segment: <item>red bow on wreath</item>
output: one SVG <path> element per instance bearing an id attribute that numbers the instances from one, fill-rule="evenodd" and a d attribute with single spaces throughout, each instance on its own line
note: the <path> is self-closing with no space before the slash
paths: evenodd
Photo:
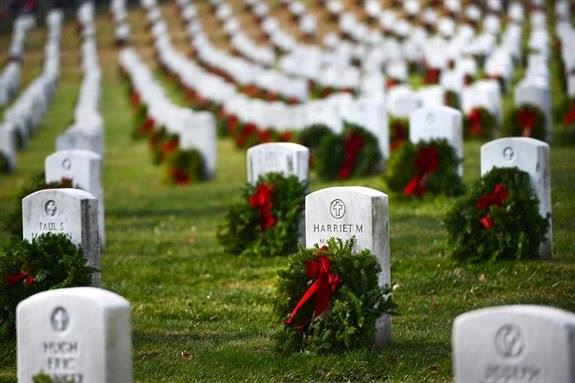
<path id="1" fill-rule="evenodd" d="M 355 166 L 357 159 L 362 148 L 364 144 L 364 139 L 361 134 L 356 132 L 352 132 L 345 136 L 343 145 L 344 147 L 344 157 L 342 166 L 337 176 L 338 179 L 345 179 L 349 178 Z"/>
<path id="2" fill-rule="evenodd" d="M 392 151 L 398 149 L 401 144 L 407 140 L 407 131 L 406 122 L 398 120 L 394 120 L 391 125 L 391 129 L 393 138 L 393 140 L 390 145 Z"/>
<path id="3" fill-rule="evenodd" d="M 144 134 L 149 132 L 153 130 L 155 123 L 154 117 L 153 119 L 152 117 L 147 117 L 140 127 L 139 131 Z"/>
<path id="4" fill-rule="evenodd" d="M 429 85 L 437 84 L 439 81 L 440 76 L 441 72 L 440 69 L 434 68 L 428 68 L 425 73 L 424 75 L 424 79 L 423 80 L 424 84 Z"/>
<path id="5" fill-rule="evenodd" d="M 263 231 L 267 230 L 273 227 L 276 223 L 276 219 L 273 215 L 272 211 L 273 205 L 272 201 L 273 191 L 273 186 L 265 183 L 263 183 L 258 185 L 254 193 L 249 197 L 248 202 L 250 207 L 254 208 L 258 208 L 260 211 L 260 226 Z"/>
<path id="6" fill-rule="evenodd" d="M 6 279 L 5 284 L 8 286 L 12 286 L 20 282 L 20 281 L 24 281 L 26 285 L 32 285 L 35 281 L 35 280 L 29 273 L 25 272 L 21 272 L 17 273 L 13 273 L 9 275 Z"/>
<path id="7" fill-rule="evenodd" d="M 567 127 L 575 123 L 575 106 L 574 104 L 564 117 L 563 120 L 564 125 Z"/>
<path id="8" fill-rule="evenodd" d="M 411 196 L 415 195 L 421 197 L 425 192 L 428 179 L 431 174 L 438 169 L 440 161 L 440 156 L 436 146 L 423 146 L 418 151 L 415 161 L 417 170 L 416 169 L 416 174 L 407 184 L 404 188 L 403 192 L 405 196 Z"/>
<path id="9" fill-rule="evenodd" d="M 185 170 L 178 168 L 172 168 L 170 171 L 170 175 L 172 180 L 178 185 L 182 185 L 187 184 L 191 182 L 191 180 L 189 176 Z"/>
<path id="10" fill-rule="evenodd" d="M 482 114 L 480 109 L 479 108 L 475 108 L 470 111 L 469 117 L 470 127 L 470 132 L 472 136 L 480 136 L 482 132 L 483 129 L 482 124 Z"/>
<path id="11" fill-rule="evenodd" d="M 502 184 L 496 184 L 493 191 L 489 193 L 485 194 L 479 198 L 476 204 L 476 209 L 489 209 L 492 205 L 496 205 L 500 208 L 510 193 L 506 189 Z M 484 227 L 486 229 L 490 229 L 494 227 L 494 221 L 488 214 L 480 218 L 480 222 Z"/>
<path id="12" fill-rule="evenodd" d="M 331 265 L 329 258 L 325 255 L 320 255 L 328 250 L 327 246 L 323 246 L 316 254 L 316 261 L 306 261 L 306 277 L 315 279 L 312 284 L 299 300 L 285 324 L 291 325 L 295 317 L 299 311 L 311 298 L 315 296 L 315 303 L 312 318 L 307 318 L 304 322 L 296 326 L 296 329 L 300 330 L 308 324 L 313 317 L 317 317 L 327 310 L 331 299 L 341 283 L 341 281 L 338 275 L 330 271 Z"/>
<path id="13" fill-rule="evenodd" d="M 535 126 L 536 118 L 536 114 L 531 109 L 527 108 L 522 108 L 517 115 L 517 121 L 522 132 L 523 137 L 531 137 L 532 131 Z"/>

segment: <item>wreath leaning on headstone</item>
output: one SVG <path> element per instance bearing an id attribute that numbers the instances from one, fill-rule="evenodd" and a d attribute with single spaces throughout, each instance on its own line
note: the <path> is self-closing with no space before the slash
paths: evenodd
<path id="1" fill-rule="evenodd" d="M 295 250 L 297 246 L 300 225 L 303 212 L 306 184 L 299 181 L 296 176 L 286 177 L 279 173 L 272 172 L 259 177 L 255 185 L 247 183 L 243 190 L 242 201 L 232 205 L 226 215 L 226 221 L 220 228 L 218 235 L 219 241 L 226 250 L 233 254 L 242 254 L 266 256 L 286 255 Z"/>
<path id="2" fill-rule="evenodd" d="M 451 145 L 444 139 L 434 139 L 427 141 L 421 141 L 416 144 L 406 141 L 396 152 L 392 153 L 389 159 L 384 179 L 391 190 L 402 193 L 407 197 L 422 197 L 428 193 L 437 194 L 441 193 L 450 196 L 461 194 L 464 190 L 463 180 L 457 171 L 460 161 Z"/>
<path id="3" fill-rule="evenodd" d="M 541 140 L 545 140 L 546 137 L 545 118 L 543 111 L 539 108 L 529 104 L 524 104 L 514 108 L 504 129 L 504 134 L 507 136 L 518 136 L 529 137 Z"/>
<path id="4" fill-rule="evenodd" d="M 448 240 L 452 254 L 456 259 L 471 261 L 509 259 L 529 259 L 538 258 L 540 245 L 544 238 L 549 226 L 549 217 L 541 217 L 538 208 L 539 202 L 531 186 L 528 173 L 522 171 L 516 168 L 494 168 L 479 179 L 468 194 L 455 202 L 445 219 L 444 224 L 448 232 Z"/>
<path id="5" fill-rule="evenodd" d="M 354 252 L 355 237 L 345 242 L 340 239 L 330 238 L 326 246 L 309 249 L 301 248 L 290 256 L 287 268 L 280 270 L 273 296 L 273 310 L 280 327 L 273 335 L 279 350 L 286 351 L 298 351 L 305 350 L 322 353 L 361 347 L 368 347 L 372 344 L 376 320 L 384 314 L 395 314 L 395 307 L 389 287 L 382 288 L 378 284 L 378 275 L 381 270 L 377 258 L 368 250 Z"/>
<path id="6" fill-rule="evenodd" d="M 494 130 L 497 125 L 497 120 L 493 114 L 485 108 L 481 107 L 474 107 L 464 118 L 464 133 L 465 137 L 476 138 L 491 138 L 494 134 Z"/>
<path id="7" fill-rule="evenodd" d="M 363 176 L 375 173 L 382 161 L 377 138 L 361 126 L 344 121 L 344 131 L 340 134 L 335 134 L 326 126 L 322 124 L 311 125 L 303 130 L 299 135 L 299 141 L 310 149 L 312 162 L 319 177 L 325 180 L 345 179 Z"/>
<path id="8" fill-rule="evenodd" d="M 13 242 L 6 252 L 0 255 L 0 339 L 12 339 L 15 333 L 16 307 L 19 302 L 30 296 L 43 291 L 59 288 L 82 286 L 89 286 L 91 282 L 91 276 L 95 269 L 87 265 L 81 249 L 72 243 L 67 235 L 48 233 L 36 237 L 30 242 L 26 240 L 21 240 Z"/>

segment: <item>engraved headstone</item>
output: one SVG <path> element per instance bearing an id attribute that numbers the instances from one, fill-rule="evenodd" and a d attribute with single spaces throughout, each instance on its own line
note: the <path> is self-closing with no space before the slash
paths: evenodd
<path id="1" fill-rule="evenodd" d="M 414 110 L 410 115 L 410 126 L 409 133 L 411 142 L 415 143 L 432 139 L 446 139 L 453 147 L 459 159 L 463 160 L 463 145 L 462 122 L 462 116 L 461 112 L 453 108 L 445 106 L 437 106 L 435 107 L 425 107 Z M 461 163 L 458 168 L 459 175 L 463 176 L 463 167 Z"/>
<path id="2" fill-rule="evenodd" d="M 288 176 L 295 175 L 300 181 L 307 182 L 308 178 L 309 158 L 309 150 L 307 147 L 293 143 L 274 143 L 267 143 L 256 145 L 247 150 L 247 165 L 248 183 L 255 184 L 261 175 L 272 172 L 278 172 Z"/>
<path id="3" fill-rule="evenodd" d="M 388 196 L 380 191 L 365 187 L 351 186 L 349 187 L 334 187 L 322 189 L 307 195 L 305 206 L 306 247 L 312 247 L 316 244 L 321 245 L 326 243 L 329 238 L 335 237 L 347 240 L 354 236 L 357 240 L 356 245 L 356 250 L 368 249 L 377 257 L 382 270 L 378 279 L 380 286 L 390 285 L 390 261 Z M 391 318 L 387 315 L 383 315 L 376 324 L 375 344 L 380 347 L 388 343 L 391 338 Z"/>
<path id="4" fill-rule="evenodd" d="M 50 376 L 54 382 L 93 383 L 132 383 L 132 356 L 130 310 L 129 302 L 117 294 L 101 289 L 89 287 L 77 287 L 45 291 L 32 296 L 21 302 L 17 308 L 17 348 L 18 382 L 32 382 L 32 378 L 40 373 Z"/>
<path id="5" fill-rule="evenodd" d="M 104 196 L 102 184 L 102 159 L 100 155 L 88 150 L 76 149 L 59 151 L 47 156 L 45 160 L 45 179 L 46 183 L 59 182 L 64 179 L 71 180 L 73 186 L 90 193 L 98 199 L 98 226 L 100 238 L 100 245 L 103 250 L 105 243 L 105 213 Z"/>
<path id="6" fill-rule="evenodd" d="M 575 381 L 575 314 L 551 307 L 517 305 L 488 308 L 465 313 L 455 319 L 453 330 L 453 352 L 455 383 L 465 383 L 538 382 L 570 383 Z"/>
<path id="7" fill-rule="evenodd" d="M 485 174 L 494 167 L 516 167 L 528 173 L 530 177 L 531 185 L 535 193 L 539 200 L 539 212 L 544 217 L 551 213 L 551 191 L 549 157 L 549 145 L 544 142 L 535 139 L 522 137 L 513 137 L 509 138 L 502 138 L 488 142 L 481 147 L 481 175 Z M 540 248 L 540 257 L 544 259 L 552 258 L 552 229 L 551 220 L 548 232 L 546 237 Z"/>
<path id="8" fill-rule="evenodd" d="M 50 189 L 38 191 L 25 197 L 22 202 L 23 238 L 29 240 L 37 236 L 49 232 L 68 235 L 71 241 L 82 249 L 89 266 L 99 269 L 100 248 L 98 232 L 98 202 L 96 197 L 84 190 L 61 188 L 63 189 Z M 99 272 L 94 272 L 92 278 L 92 286 L 99 286 L 100 278 Z"/>

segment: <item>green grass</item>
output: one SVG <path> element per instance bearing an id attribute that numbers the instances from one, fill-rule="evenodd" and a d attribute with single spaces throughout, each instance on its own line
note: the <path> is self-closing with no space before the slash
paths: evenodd
<path id="1" fill-rule="evenodd" d="M 104 69 L 102 109 L 106 122 L 105 188 L 108 248 L 102 258 L 102 287 L 116 292 L 131 301 L 134 346 L 133 361 L 136 382 L 213 382 L 236 381 L 256 382 L 329 381 L 450 382 L 452 373 L 450 337 L 453 318 L 466 311 L 494 305 L 524 303 L 551 305 L 575 311 L 575 254 L 573 250 L 575 223 L 575 154 L 570 147 L 551 147 L 554 248 L 554 258 L 549 261 L 509 262 L 470 265 L 454 263 L 446 253 L 446 234 L 440 223 L 452 201 L 446 197 L 428 198 L 421 201 L 406 201 L 390 195 L 391 269 L 396 299 L 402 314 L 393 320 L 393 343 L 382 352 L 361 350 L 331 356 L 285 355 L 275 352 L 269 337 L 274 328 L 269 300 L 277 269 L 287 264 L 284 257 L 264 259 L 226 255 L 216 240 L 216 230 L 228 205 L 240 195 L 239 191 L 246 178 L 244 153 L 233 148 L 230 140 L 221 139 L 218 148 L 218 175 L 216 181 L 181 187 L 162 185 L 162 170 L 151 165 L 150 151 L 145 143 L 131 141 L 132 116 L 125 89 L 119 78 L 110 32 L 102 19 L 99 29 L 102 65 Z M 77 41 L 71 24 L 65 30 L 63 73 L 55 101 L 28 149 L 20 153 L 18 172 L 0 177 L 0 219 L 4 218 L 12 207 L 20 185 L 42 169 L 44 157 L 54 150 L 54 138 L 65 129 L 71 117 L 79 85 Z M 0 344 L 0 382 L 14 382 L 16 377 L 15 344 Z M 479 141 L 465 143 L 465 180 L 468 185 L 479 176 Z M 378 176 L 337 184 L 369 186 L 385 192 L 387 188 Z M 312 176 L 311 190 L 336 184 L 321 182 Z M 7 235 L 0 232 L 0 243 L 7 244 Z"/>

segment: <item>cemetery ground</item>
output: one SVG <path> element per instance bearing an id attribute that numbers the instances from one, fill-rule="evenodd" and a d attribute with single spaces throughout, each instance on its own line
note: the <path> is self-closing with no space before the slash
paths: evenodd
<path id="1" fill-rule="evenodd" d="M 452 203 L 448 197 L 426 197 L 422 200 L 406 200 L 390 194 L 391 276 L 400 315 L 393 319 L 392 344 L 382 351 L 360 350 L 332 355 L 282 354 L 276 351 L 270 336 L 274 329 L 270 298 L 277 270 L 287 264 L 286 257 L 261 258 L 241 257 L 226 254 L 216 239 L 217 229 L 229 204 L 238 199 L 246 178 L 245 153 L 233 147 L 231 140 L 224 138 L 218 142 L 218 173 L 215 181 L 176 187 L 163 183 L 163 169 L 152 166 L 147 142 L 131 140 L 133 117 L 126 91 L 117 71 L 117 50 L 113 47 L 111 32 L 102 17 L 99 27 L 99 54 L 104 73 L 102 107 L 106 123 L 105 181 L 107 248 L 101 259 L 102 287 L 120 294 L 131 302 L 132 308 L 134 374 L 137 382 L 245 381 L 249 382 L 338 381 L 446 382 L 452 381 L 451 352 L 451 325 L 456 316 L 469 310 L 505 304 L 542 304 L 575 311 L 575 150 L 557 143 L 551 145 L 551 166 L 554 255 L 550 261 L 511 261 L 494 263 L 458 264 L 449 257 L 442 220 Z M 44 158 L 54 150 L 54 139 L 69 125 L 81 75 L 74 24 L 68 23 L 64 30 L 62 75 L 55 99 L 28 148 L 20 153 L 18 171 L 0 178 L 0 220 L 4 219 L 13 208 L 20 187 L 43 169 Z M 16 378 L 15 343 L 2 343 L 0 347 L 0 382 L 13 382 Z M 479 176 L 479 141 L 466 141 L 464 176 L 467 187 Z M 362 185 L 386 192 L 387 188 L 380 176 L 335 183 L 322 182 L 312 175 L 310 191 L 334 185 Z M 27 56 L 24 67 L 24 82 L 28 81 L 40 68 L 40 57 Z M 170 80 L 157 73 L 176 99 L 182 101 L 184 97 Z M 30 52 L 42 47 L 43 35 L 36 32 L 31 39 Z M 9 239 L 5 233 L 0 233 L 0 244 L 7 247 Z"/>

